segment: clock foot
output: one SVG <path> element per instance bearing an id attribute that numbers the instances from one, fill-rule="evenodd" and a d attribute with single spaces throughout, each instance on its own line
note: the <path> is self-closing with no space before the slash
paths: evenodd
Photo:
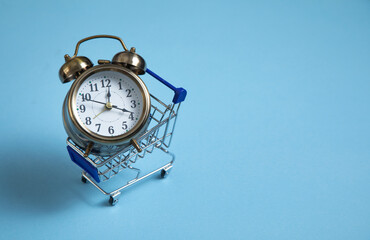
<path id="1" fill-rule="evenodd" d="M 87 157 L 90 153 L 92 149 L 94 143 L 93 142 L 89 142 L 89 143 L 85 151 L 84 156 L 85 157 Z"/>

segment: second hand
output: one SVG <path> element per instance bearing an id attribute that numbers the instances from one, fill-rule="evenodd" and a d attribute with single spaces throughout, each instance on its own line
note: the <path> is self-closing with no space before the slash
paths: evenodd
<path id="1" fill-rule="evenodd" d="M 107 110 L 111 110 L 112 108 L 112 104 L 109 102 L 105 104 L 105 106 L 104 110 L 99 113 L 94 117 L 92 118 L 94 119 L 99 116 L 99 115 Z"/>
<path id="2" fill-rule="evenodd" d="M 99 116 L 99 115 L 109 109 L 105 108 L 104 109 L 104 110 L 99 113 L 95 116 L 92 118 L 94 119 Z"/>

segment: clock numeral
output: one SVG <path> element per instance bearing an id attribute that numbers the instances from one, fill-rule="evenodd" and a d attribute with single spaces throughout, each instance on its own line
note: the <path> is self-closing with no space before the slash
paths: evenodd
<path id="1" fill-rule="evenodd" d="M 84 113 L 86 109 L 84 105 L 80 105 L 81 114 L 82 113 Z"/>
<path id="2" fill-rule="evenodd" d="M 127 97 L 132 97 L 131 92 L 131 90 L 130 89 L 126 89 L 126 92 L 128 92 Z"/>
<path id="3" fill-rule="evenodd" d="M 122 90 L 122 86 L 121 82 L 117 83 L 119 84 L 119 90 Z"/>
<path id="4" fill-rule="evenodd" d="M 115 133 L 114 132 L 113 126 L 111 126 L 108 128 L 108 132 L 111 134 Z"/>
<path id="5" fill-rule="evenodd" d="M 98 127 L 97 132 L 99 132 L 101 125 L 102 124 L 96 124 L 94 125 Z"/>
<path id="6" fill-rule="evenodd" d="M 86 125 L 90 125 L 91 123 L 91 118 L 90 117 L 86 117 L 85 122 L 86 120 L 85 124 L 86 122 Z"/>
<path id="7" fill-rule="evenodd" d="M 106 79 L 104 80 L 105 79 L 101 80 L 102 86 L 102 88 L 107 87 L 111 87 L 110 82 L 111 82 L 110 79 Z M 104 81 L 108 83 L 106 84 L 105 86 Z"/>
<path id="8" fill-rule="evenodd" d="M 122 129 L 125 130 L 128 128 L 127 123 L 126 125 L 127 121 L 123 121 L 122 124 Z"/>
<path id="9" fill-rule="evenodd" d="M 131 112 L 129 116 L 129 119 L 134 120 L 133 112 Z"/>
<path id="10" fill-rule="evenodd" d="M 88 93 L 80 95 L 82 96 L 82 100 L 84 103 L 85 99 L 86 101 L 90 101 L 91 99 L 91 95 Z"/>
<path id="11" fill-rule="evenodd" d="M 131 100 L 132 106 L 131 104 L 131 108 L 136 108 L 136 101 L 135 100 Z"/>
<path id="12" fill-rule="evenodd" d="M 93 84 L 90 84 L 90 89 L 91 87 L 90 92 L 98 91 L 97 83 Z"/>

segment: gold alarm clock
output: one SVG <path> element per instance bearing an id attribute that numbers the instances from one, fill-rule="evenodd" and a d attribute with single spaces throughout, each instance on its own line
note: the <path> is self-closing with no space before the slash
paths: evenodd
<path id="1" fill-rule="evenodd" d="M 146 69 L 146 64 L 143 58 L 136 53 L 135 48 L 127 49 L 124 43 L 119 37 L 107 35 L 96 35 L 81 40 L 77 43 L 74 55 L 71 57 L 65 55 L 65 64 L 60 68 L 59 77 L 62 83 L 66 83 L 75 80 L 66 96 L 63 106 L 63 118 L 65 130 L 72 141 L 85 151 L 86 157 L 90 152 L 102 156 L 110 156 L 118 152 L 131 144 L 137 146 L 136 138 L 145 132 L 149 124 L 150 108 L 150 94 L 145 84 L 139 76 L 145 73 Z M 87 57 L 77 56 L 79 47 L 81 43 L 96 38 L 109 38 L 119 40 L 125 50 L 118 53 L 110 60 L 99 60 L 98 65 L 94 65 Z"/>

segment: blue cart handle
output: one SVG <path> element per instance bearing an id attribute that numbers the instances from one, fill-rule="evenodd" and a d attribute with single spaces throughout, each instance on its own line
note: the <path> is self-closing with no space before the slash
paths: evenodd
<path id="1" fill-rule="evenodd" d="M 96 168 L 83 157 L 72 148 L 69 146 L 67 146 L 67 149 L 70 156 L 71 160 L 88 173 L 95 181 L 99 183 L 100 181 L 98 172 L 97 168 Z"/>
<path id="2" fill-rule="evenodd" d="M 175 104 L 182 102 L 185 100 L 187 93 L 187 91 L 183 88 L 177 88 L 165 80 L 149 69 L 147 67 L 146 71 L 148 74 L 155 78 L 163 84 L 169 88 L 174 91 L 175 94 L 172 101 Z"/>

